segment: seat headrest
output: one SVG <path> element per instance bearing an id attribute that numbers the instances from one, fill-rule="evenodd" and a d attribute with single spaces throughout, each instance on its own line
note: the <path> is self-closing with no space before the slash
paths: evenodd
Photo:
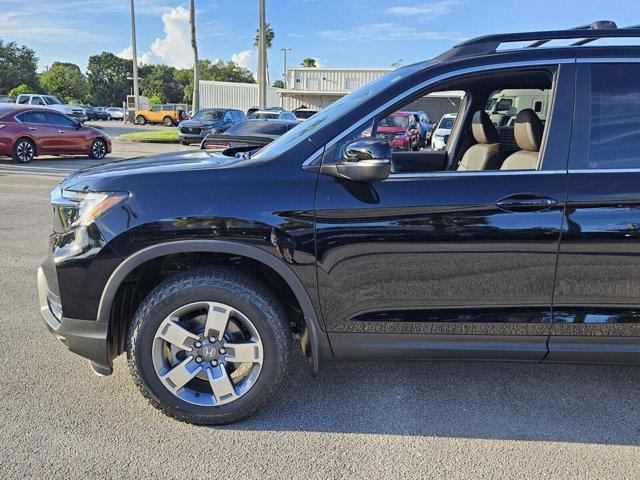
<path id="1" fill-rule="evenodd" d="M 523 109 L 516 115 L 514 130 L 515 141 L 519 148 L 526 151 L 539 152 L 542 140 L 544 130 L 544 126 L 537 114 L 531 109 Z"/>
<path id="2" fill-rule="evenodd" d="M 475 112 L 472 119 L 472 132 L 476 142 L 486 144 L 494 144 L 500 142 L 500 138 L 496 129 L 490 118 L 484 110 L 480 110 Z"/>

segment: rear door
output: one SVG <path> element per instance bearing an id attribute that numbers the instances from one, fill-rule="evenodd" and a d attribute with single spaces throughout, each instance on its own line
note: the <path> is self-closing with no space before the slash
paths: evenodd
<path id="1" fill-rule="evenodd" d="M 570 161 L 565 228 L 561 242 L 554 298 L 554 310 L 548 361 L 640 362 L 640 82 L 640 63 L 605 63 L 579 64 L 576 106 Z"/>
<path id="2" fill-rule="evenodd" d="M 16 119 L 21 122 L 26 130 L 25 133 L 31 137 L 36 142 L 36 152 L 41 155 L 57 153 L 58 145 L 58 137 L 57 128 L 51 125 L 49 120 L 44 110 L 29 110 L 16 115 Z"/>

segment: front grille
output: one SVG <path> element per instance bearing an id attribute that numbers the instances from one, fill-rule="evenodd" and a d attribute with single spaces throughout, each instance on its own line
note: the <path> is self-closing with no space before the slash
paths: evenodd
<path id="1" fill-rule="evenodd" d="M 181 127 L 181 133 L 188 134 L 198 135 L 201 133 L 202 129 L 199 127 Z"/>

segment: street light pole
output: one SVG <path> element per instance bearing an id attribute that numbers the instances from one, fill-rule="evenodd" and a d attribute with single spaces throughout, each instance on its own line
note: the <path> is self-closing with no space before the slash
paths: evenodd
<path id="1" fill-rule="evenodd" d="M 136 109 L 140 108 L 139 103 L 138 72 L 137 57 L 136 34 L 135 13 L 134 0 L 130 0 L 131 18 L 132 47 L 133 76 L 133 82 L 134 108 Z"/>
<path id="2" fill-rule="evenodd" d="M 287 52 L 292 50 L 290 49 L 292 48 L 283 48 L 279 49 L 283 52 L 284 60 L 284 67 L 283 74 L 284 84 L 284 88 L 287 89 Z"/>
<path id="3" fill-rule="evenodd" d="M 267 107 L 266 103 L 267 101 L 266 97 L 267 93 L 266 82 L 266 51 L 265 32 L 266 28 L 265 23 L 265 0 L 259 0 L 259 36 L 258 49 L 259 49 L 258 56 L 258 71 L 259 107 L 262 111 Z"/>

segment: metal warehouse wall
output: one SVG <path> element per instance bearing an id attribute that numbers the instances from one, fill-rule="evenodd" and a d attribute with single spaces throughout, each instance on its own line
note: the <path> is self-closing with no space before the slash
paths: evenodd
<path id="1" fill-rule="evenodd" d="M 200 98 L 201 108 L 232 108 L 241 110 L 246 112 L 250 108 L 258 105 L 258 85 L 241 83 L 213 81 L 200 81 Z M 282 90 L 272 87 L 267 87 L 267 107 L 281 106 L 281 98 L 277 93 Z"/>
<path id="2" fill-rule="evenodd" d="M 443 115 L 449 113 L 457 113 L 461 102 L 461 98 L 449 97 L 423 97 L 409 104 L 404 110 L 413 111 L 422 111 L 426 112 L 432 122 L 437 124 Z"/>

